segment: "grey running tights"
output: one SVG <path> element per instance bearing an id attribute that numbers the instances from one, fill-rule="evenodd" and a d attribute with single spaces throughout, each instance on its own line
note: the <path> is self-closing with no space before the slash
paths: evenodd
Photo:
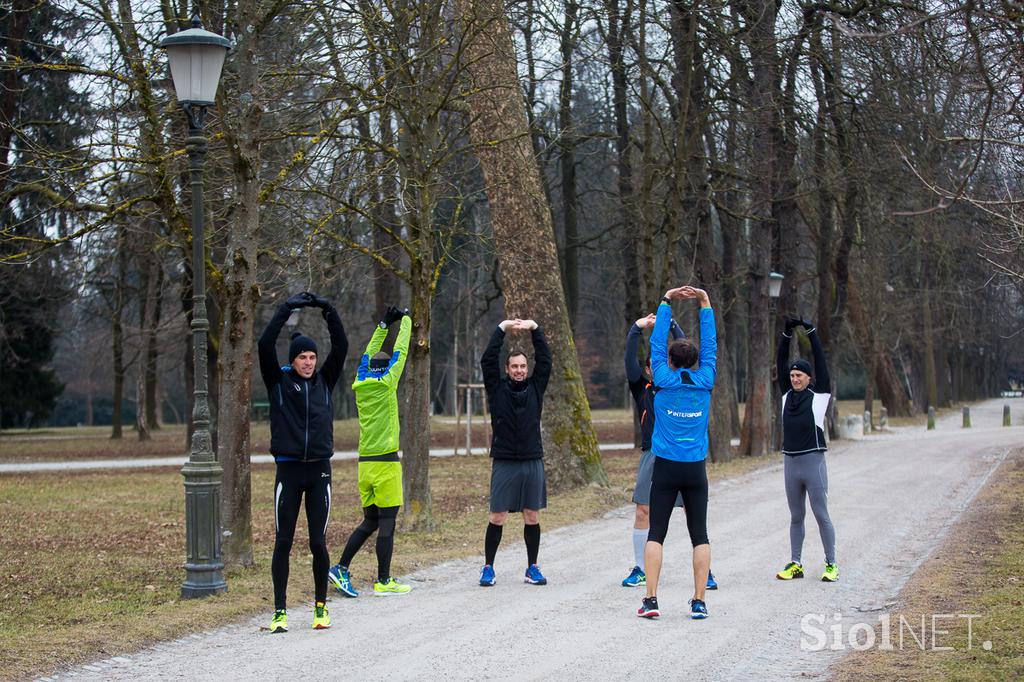
<path id="1" fill-rule="evenodd" d="M 791 514 L 790 536 L 791 548 L 791 561 L 800 563 L 804 538 L 805 502 L 805 494 L 809 497 L 812 512 L 817 522 L 824 550 L 826 563 L 835 563 L 835 531 L 827 509 L 828 493 L 828 478 L 824 452 L 819 451 L 796 456 L 784 455 L 784 471 L 786 495 Z"/>

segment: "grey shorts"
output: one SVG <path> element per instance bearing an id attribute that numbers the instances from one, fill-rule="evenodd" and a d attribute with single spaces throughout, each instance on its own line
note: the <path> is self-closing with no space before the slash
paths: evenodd
<path id="1" fill-rule="evenodd" d="M 543 459 L 520 460 L 493 459 L 490 486 L 490 509 L 491 513 L 508 512 L 520 512 L 524 509 L 538 510 L 546 508 L 547 499 L 546 480 Z"/>
<path id="2" fill-rule="evenodd" d="M 642 451 L 636 477 L 636 483 L 632 499 L 635 504 L 650 506 L 650 497 L 652 474 L 656 457 L 649 451 Z M 675 507 L 683 507 L 683 501 L 681 493 L 677 495 Z"/>

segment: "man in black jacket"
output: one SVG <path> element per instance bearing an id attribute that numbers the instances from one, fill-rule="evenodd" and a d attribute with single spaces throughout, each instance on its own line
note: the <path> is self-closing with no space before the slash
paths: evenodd
<path id="1" fill-rule="evenodd" d="M 495 585 L 493 563 L 502 535 L 502 529 L 509 512 L 522 512 L 524 520 L 524 536 L 528 559 L 524 582 L 541 586 L 547 582 L 537 564 L 540 539 L 539 510 L 546 507 L 546 479 L 543 462 L 543 450 L 540 427 L 544 392 L 551 374 L 552 357 L 542 332 L 535 321 L 517 319 L 502 321 L 495 330 L 481 358 L 481 366 L 492 423 L 490 505 L 490 515 L 485 537 L 485 564 L 480 572 L 480 586 Z M 499 357 L 507 331 L 530 331 L 534 348 L 534 373 L 530 375 L 525 353 L 515 350 L 510 351 L 506 364 L 506 377 L 501 376 Z"/>
<path id="2" fill-rule="evenodd" d="M 277 469 L 275 484 L 275 520 L 276 536 L 271 568 L 274 588 L 275 610 L 270 629 L 274 633 L 287 631 L 286 598 L 290 552 L 303 494 L 309 533 L 309 546 L 313 556 L 313 573 L 315 589 L 313 629 L 330 628 L 330 617 L 326 606 L 327 574 L 330 564 L 326 535 L 331 499 L 331 458 L 333 454 L 333 414 L 331 393 L 341 373 L 348 346 L 347 338 L 337 310 L 326 299 L 305 291 L 292 297 L 280 305 L 258 341 L 260 369 L 270 402 L 271 450 Z M 313 340 L 297 332 L 292 334 L 288 356 L 289 364 L 283 367 L 278 362 L 276 342 L 282 327 L 293 312 L 304 307 L 319 307 L 326 322 L 331 340 L 331 349 L 318 372 L 317 368 L 317 347 Z"/>
<path id="3" fill-rule="evenodd" d="M 785 488 L 791 515 L 790 531 L 791 561 L 775 575 L 779 580 L 803 579 L 804 571 L 801 560 L 806 509 L 805 498 L 809 498 L 811 508 L 818 525 L 825 556 L 825 567 L 821 580 L 825 582 L 837 582 L 839 575 L 835 554 L 835 530 L 828 511 L 828 483 L 826 453 L 825 421 L 831 394 L 831 381 L 825 354 L 813 324 L 803 319 L 789 318 L 779 340 L 777 359 L 779 388 L 782 394 L 781 414 Z M 789 361 L 790 343 L 794 328 L 803 326 L 813 354 L 814 367 L 804 358 Z"/>

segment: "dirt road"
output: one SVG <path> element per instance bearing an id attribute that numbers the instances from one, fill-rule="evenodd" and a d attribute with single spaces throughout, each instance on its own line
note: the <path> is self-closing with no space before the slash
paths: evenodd
<path id="1" fill-rule="evenodd" d="M 818 582 L 823 560 L 817 529 L 810 512 L 803 558 L 811 579 L 784 583 L 773 575 L 788 559 L 788 513 L 783 488 L 781 464 L 712 486 L 709 513 L 714 569 L 722 588 L 708 595 L 709 620 L 691 621 L 686 614 L 692 587 L 685 523 L 677 511 L 666 541 L 666 560 L 659 597 L 663 616 L 655 622 L 635 617 L 642 591 L 618 586 L 631 565 L 631 508 L 617 509 L 606 518 L 544 534 L 540 559 L 551 584 L 541 587 L 522 584 L 524 552 L 517 525 L 510 524 L 496 563 L 498 585 L 486 589 L 476 586 L 480 557 L 441 565 L 405 578 L 415 586 L 409 596 L 331 601 L 332 630 L 310 631 L 311 609 L 295 604 L 289 613 L 292 632 L 274 636 L 260 630 L 270 616 L 156 646 L 128 657 L 106 660 L 72 671 L 76 679 L 346 679 L 361 680 L 478 679 L 524 680 L 711 679 L 722 680 L 817 679 L 842 651 L 810 651 L 801 646 L 801 618 L 819 613 L 828 629 L 839 612 L 845 627 L 858 622 L 873 623 L 907 578 L 939 541 L 1009 450 L 1024 445 L 1024 428 L 1000 426 L 1002 404 L 1010 401 L 1015 415 L 1022 415 L 1024 399 L 989 401 L 972 408 L 974 429 L 961 429 L 959 413 L 940 421 L 938 430 L 913 429 L 836 444 L 829 455 L 830 509 L 836 529 L 840 583 Z"/>

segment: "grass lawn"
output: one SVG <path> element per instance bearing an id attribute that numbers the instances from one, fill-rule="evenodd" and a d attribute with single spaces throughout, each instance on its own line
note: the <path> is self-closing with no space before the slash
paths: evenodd
<path id="1" fill-rule="evenodd" d="M 50 473 L 0 476 L 0 597 L 6 607 L 0 611 L 0 669 L 5 677 L 26 678 L 92 660 L 134 651 L 155 641 L 214 627 L 257 613 L 270 615 L 273 604 L 269 565 L 273 542 L 273 464 L 253 467 L 253 508 L 256 567 L 228 571 L 229 594 L 205 600 L 181 601 L 178 595 L 184 572 L 183 486 L 177 467 L 110 472 Z M 432 533 L 400 533 L 396 538 L 394 569 L 397 576 L 454 558 L 481 554 L 486 517 L 490 460 L 481 456 L 432 459 L 431 484 L 438 530 Z M 634 452 L 604 453 L 604 464 L 612 483 L 607 489 L 593 486 L 551 496 L 542 519 L 546 530 L 602 516 L 606 511 L 629 503 L 637 458 Z M 333 512 L 327 540 L 335 561 L 346 538 L 361 519 L 356 484 L 356 461 L 335 461 L 333 471 Z M 313 594 L 304 518 L 301 514 L 293 552 L 289 599 L 292 608 L 306 608 Z M 709 476 L 714 479 L 742 473 L 767 464 L 772 458 L 747 458 L 724 464 L 709 464 Z M 352 568 L 357 587 L 367 589 L 376 566 L 372 551 L 360 552 Z"/>
<path id="2" fill-rule="evenodd" d="M 973 681 L 1024 680 L 1024 450 L 1018 450 L 1006 460 L 939 548 L 909 580 L 891 614 L 891 652 L 875 648 L 843 657 L 830 671 L 833 680 L 848 682 L 863 680 L 954 680 Z M 924 650 L 905 628 L 902 649 L 898 640 L 901 614 L 924 642 Z M 966 620 L 958 615 L 975 614 L 969 633 Z M 932 614 L 948 614 L 932 627 Z M 921 616 L 925 618 L 927 637 L 921 637 Z M 881 629 L 876 627 L 875 642 L 881 642 Z M 951 651 L 933 649 L 932 635 L 935 647 L 951 647 Z"/>

